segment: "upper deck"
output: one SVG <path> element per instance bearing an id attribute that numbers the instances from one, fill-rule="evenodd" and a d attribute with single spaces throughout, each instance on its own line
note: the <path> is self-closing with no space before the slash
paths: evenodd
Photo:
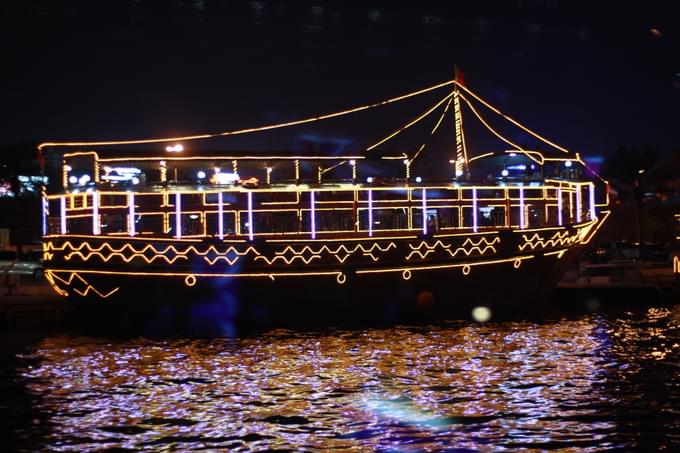
<path id="1" fill-rule="evenodd" d="M 46 236 L 81 235 L 134 237 L 140 239 L 179 239 L 254 240 L 261 238 L 317 239 L 382 237 L 472 233 L 502 229 L 524 229 L 558 227 L 587 222 L 597 217 L 598 208 L 607 204 L 606 193 L 596 189 L 593 181 L 573 177 L 571 162 L 552 178 L 525 171 L 505 172 L 478 182 L 467 180 L 470 176 L 441 181 L 427 181 L 411 175 L 406 159 L 382 158 L 383 164 L 395 166 L 403 173 L 390 179 L 366 175 L 376 171 L 375 165 L 359 156 L 328 157 L 278 156 L 239 157 L 225 156 L 102 158 L 95 152 L 64 153 L 62 165 L 63 192 L 45 196 L 43 227 Z"/>

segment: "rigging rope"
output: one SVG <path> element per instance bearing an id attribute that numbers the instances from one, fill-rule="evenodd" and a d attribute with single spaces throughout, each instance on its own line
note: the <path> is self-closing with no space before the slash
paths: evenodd
<path id="1" fill-rule="evenodd" d="M 439 107 L 453 96 L 453 92 L 452 92 L 439 101 L 432 107 L 418 117 L 403 126 L 379 141 L 372 145 L 366 148 L 366 151 L 370 151 L 399 134 L 423 119 L 429 115 Z"/>
<path id="2" fill-rule="evenodd" d="M 433 129 L 430 132 L 430 137 L 434 135 L 434 134 L 438 129 L 442 122 L 452 102 L 453 97 L 449 97 L 449 99 L 442 113 Z M 409 163 L 413 163 L 418 156 L 419 156 L 426 146 L 427 141 L 424 141 L 418 150 L 412 158 L 411 158 Z"/>
<path id="3" fill-rule="evenodd" d="M 422 120 L 433 112 L 448 100 L 448 102 L 443 113 L 434 129 L 430 133 L 430 135 L 434 134 L 442 120 L 444 115 L 448 109 L 452 99 L 453 92 L 450 93 L 425 112 L 413 120 L 412 120 L 389 135 L 370 146 L 366 148 L 366 151 L 370 151 L 382 144 L 393 138 L 405 130 Z M 328 168 L 320 170 L 322 175 L 348 162 L 344 160 Z M 425 145 L 423 144 L 416 155 L 421 152 Z"/>
<path id="4" fill-rule="evenodd" d="M 353 108 L 338 112 L 282 123 L 253 128 L 249 128 L 232 131 L 227 131 L 216 133 L 194 135 L 175 137 L 127 140 L 96 141 L 88 142 L 84 141 L 80 142 L 46 142 L 38 145 L 38 150 L 48 147 L 96 146 L 115 145 L 147 144 L 204 139 L 258 132 L 309 123 L 341 116 L 362 111 L 396 102 L 441 88 L 448 85 L 454 84 L 455 80 L 450 80 L 433 86 L 375 103 Z"/>
<path id="5" fill-rule="evenodd" d="M 480 122 L 490 131 L 501 140 L 515 148 L 517 150 L 522 152 L 523 148 L 508 139 L 504 137 L 490 126 L 482 117 L 472 104 L 464 95 L 460 94 L 460 98 L 464 100 L 464 101 L 475 115 Z"/>
<path id="6" fill-rule="evenodd" d="M 481 98 L 473 92 L 457 81 L 453 81 L 456 85 L 492 111 L 513 124 L 536 138 L 553 147 L 557 149 L 566 153 L 571 153 L 568 150 L 560 146 L 536 133 L 531 130 L 523 125 L 512 118 L 506 115 L 496 108 Z M 467 105 L 470 105 L 469 100 Z"/>

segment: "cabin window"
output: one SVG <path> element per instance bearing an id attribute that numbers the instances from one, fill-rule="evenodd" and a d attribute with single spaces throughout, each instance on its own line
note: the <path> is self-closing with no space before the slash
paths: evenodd
<path id="1" fill-rule="evenodd" d="M 489 205 L 483 205 L 479 204 L 477 208 L 477 218 L 476 220 L 478 228 L 489 227 L 505 227 L 506 221 L 505 206 Z M 473 214 L 473 210 L 471 206 L 466 206 L 462 208 L 463 222 L 463 226 L 469 228 L 473 228 L 475 220 Z"/>
<path id="2" fill-rule="evenodd" d="M 223 220 L 222 225 L 222 235 L 232 235 L 236 233 L 235 212 L 223 212 L 222 215 Z M 219 222 L 218 213 L 214 212 L 210 212 L 206 214 L 206 223 L 207 233 L 215 236 L 219 236 Z"/>
<path id="3" fill-rule="evenodd" d="M 127 221 L 127 217 L 126 215 L 110 213 L 104 213 L 100 215 L 100 228 L 102 234 L 107 234 L 124 232 L 128 231 Z"/>
<path id="4" fill-rule="evenodd" d="M 407 208 L 393 208 L 389 209 L 381 208 L 372 210 L 372 219 L 373 223 L 372 227 L 372 231 L 383 230 L 408 229 L 408 212 Z M 368 231 L 369 222 L 369 216 L 368 209 L 363 208 L 358 210 L 359 218 L 359 229 L 362 231 Z"/>
<path id="5" fill-rule="evenodd" d="M 81 216 L 74 218 L 67 218 L 67 232 L 70 234 L 78 234 L 87 235 L 92 234 L 92 216 Z"/>
<path id="6" fill-rule="evenodd" d="M 352 209 L 319 209 L 318 207 L 315 211 L 315 225 L 316 231 L 333 232 L 346 231 L 354 231 L 354 221 Z M 311 211 L 307 210 L 302 210 L 302 222 L 304 231 L 310 231 L 311 227 L 311 218 L 310 220 Z"/>
<path id="7" fill-rule="evenodd" d="M 146 235 L 162 234 L 166 232 L 163 231 L 163 214 L 142 214 L 137 216 L 136 217 L 135 231 L 139 234 Z"/>
<path id="8" fill-rule="evenodd" d="M 528 220 L 527 227 L 537 227 L 544 226 L 546 222 L 545 213 L 542 205 L 528 205 L 527 208 Z"/>
<path id="9" fill-rule="evenodd" d="M 252 215 L 253 223 L 253 234 L 259 234 L 295 233 L 299 231 L 299 222 L 298 215 L 296 210 L 287 210 L 285 211 L 254 211 Z M 241 234 L 248 234 L 249 229 L 248 220 L 248 211 L 240 211 L 239 213 Z"/>
<path id="10" fill-rule="evenodd" d="M 199 236 L 205 234 L 203 219 L 200 212 L 188 212 L 180 214 L 181 228 L 181 236 Z M 169 216 L 169 233 L 175 236 L 177 235 L 176 230 L 176 214 L 172 213 Z"/>

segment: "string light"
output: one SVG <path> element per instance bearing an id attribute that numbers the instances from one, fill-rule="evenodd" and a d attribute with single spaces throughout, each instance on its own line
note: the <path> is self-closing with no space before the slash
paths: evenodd
<path id="1" fill-rule="evenodd" d="M 423 235 L 427 235 L 428 233 L 427 216 L 427 203 L 426 188 L 423 188 L 422 191 L 422 227 Z"/>
<path id="2" fill-rule="evenodd" d="M 136 231 L 135 230 L 135 206 L 134 193 L 130 191 L 127 195 L 129 212 L 128 217 L 128 230 L 130 236 L 135 236 Z"/>
<path id="3" fill-rule="evenodd" d="M 525 218 L 524 192 L 524 188 L 520 186 L 519 191 L 519 207 L 520 213 L 519 217 L 520 221 L 520 229 L 524 229 L 526 227 Z"/>
<path id="4" fill-rule="evenodd" d="M 66 235 L 67 234 L 67 230 L 66 207 L 66 200 L 65 196 L 61 196 L 60 199 L 60 230 L 62 235 Z"/>
<path id="5" fill-rule="evenodd" d="M 47 142 L 39 144 L 37 149 L 41 150 L 47 147 L 66 147 L 120 145 L 145 144 L 205 139 L 233 135 L 237 135 L 270 130 L 304 124 L 346 115 L 386 105 L 426 93 L 455 83 L 454 79 L 423 89 L 405 94 L 394 98 L 333 113 L 287 122 L 252 128 L 208 134 L 200 134 L 178 137 L 173 137 L 127 140 L 120 140 L 98 141 L 87 142 L 83 141 L 77 142 Z"/>
<path id="6" fill-rule="evenodd" d="M 595 190 L 594 185 L 595 184 L 591 183 L 588 185 L 589 191 L 589 208 L 590 218 L 591 220 L 595 220 L 597 215 L 596 216 L 595 199 Z"/>
<path id="7" fill-rule="evenodd" d="M 366 151 L 370 151 L 374 149 L 380 145 L 393 138 L 405 130 L 409 128 L 423 119 L 428 116 L 445 102 L 449 100 L 453 96 L 453 92 L 448 95 L 439 101 L 433 106 L 425 112 L 413 120 L 409 122 L 392 133 L 370 146 L 366 148 Z"/>
<path id="8" fill-rule="evenodd" d="M 442 123 L 445 116 L 449 108 L 453 98 L 449 97 L 448 101 L 444 109 L 437 122 L 433 128 L 430 132 L 430 137 L 434 135 Z M 427 141 L 424 141 L 421 145 L 418 150 L 411 159 L 411 162 L 415 161 L 426 147 Z"/>
<path id="9" fill-rule="evenodd" d="M 175 237 L 179 239 L 182 237 L 182 232 L 181 209 L 181 195 L 178 191 L 175 194 Z"/>
<path id="10" fill-rule="evenodd" d="M 562 204 L 563 203 L 562 198 L 562 192 L 561 188 L 557 188 L 557 202 L 558 204 L 557 209 L 558 221 L 558 225 L 561 226 L 563 225 L 563 221 Z"/>
<path id="11" fill-rule="evenodd" d="M 253 233 L 254 229 L 253 222 L 253 195 L 252 191 L 247 191 L 247 205 L 248 211 L 247 209 L 248 229 L 248 237 L 249 241 L 253 242 Z"/>
<path id="12" fill-rule="evenodd" d="M 44 194 L 41 198 L 41 202 L 42 210 L 41 208 L 42 216 L 42 234 L 43 236 L 47 235 L 48 230 L 47 227 L 47 219 L 49 215 L 49 203 L 47 198 Z"/>
<path id="13" fill-rule="evenodd" d="M 311 234 L 312 239 L 316 239 L 316 233 L 315 210 L 315 193 L 314 191 L 310 191 L 310 208 Z"/>
<path id="14" fill-rule="evenodd" d="M 473 187 L 472 191 L 473 201 L 472 200 L 473 227 L 473 231 L 476 233 L 478 230 L 478 220 L 477 199 L 477 189 Z"/>
<path id="15" fill-rule="evenodd" d="M 480 122 L 491 132 L 497 137 L 517 150 L 521 150 L 523 148 L 515 143 L 507 139 L 490 126 L 478 112 L 472 104 L 467 98 L 460 94 L 460 98 L 464 100 L 470 109 L 475 115 Z"/>
<path id="16" fill-rule="evenodd" d="M 92 197 L 92 225 L 94 235 L 98 235 L 101 233 L 99 219 L 99 192 L 93 192 Z"/>
<path id="17" fill-rule="evenodd" d="M 223 241 L 224 238 L 224 229 L 223 206 L 223 194 L 221 191 L 217 193 L 218 199 L 218 238 Z"/>
<path id="18" fill-rule="evenodd" d="M 371 237 L 373 236 L 373 196 L 372 198 L 373 191 L 369 188 L 367 192 L 368 200 L 368 236 Z"/>
<path id="19" fill-rule="evenodd" d="M 463 90 L 492 111 L 513 124 L 536 138 L 553 147 L 565 153 L 569 153 L 569 151 L 562 147 L 543 137 L 526 127 L 521 124 L 510 117 L 504 114 L 499 110 L 487 102 L 463 85 L 459 83 L 454 81 L 457 87 Z"/>

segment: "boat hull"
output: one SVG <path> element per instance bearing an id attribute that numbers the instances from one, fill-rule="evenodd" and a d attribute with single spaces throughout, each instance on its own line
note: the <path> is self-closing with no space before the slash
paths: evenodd
<path id="1" fill-rule="evenodd" d="M 526 306 L 545 299 L 566 269 L 599 227 L 601 221 L 594 221 L 566 227 L 526 230 L 503 230 L 423 236 L 299 240 L 271 239 L 255 241 L 154 240 L 126 237 L 66 236 L 46 237 L 44 246 L 46 276 L 58 294 L 90 304 L 100 300 L 132 307 L 159 304 L 214 304 L 231 307 L 236 316 L 256 317 L 279 317 L 291 312 L 317 319 L 327 312 L 336 320 L 339 312 L 351 317 L 371 313 L 384 318 L 419 310 L 455 312 L 481 305 L 500 310 Z"/>

